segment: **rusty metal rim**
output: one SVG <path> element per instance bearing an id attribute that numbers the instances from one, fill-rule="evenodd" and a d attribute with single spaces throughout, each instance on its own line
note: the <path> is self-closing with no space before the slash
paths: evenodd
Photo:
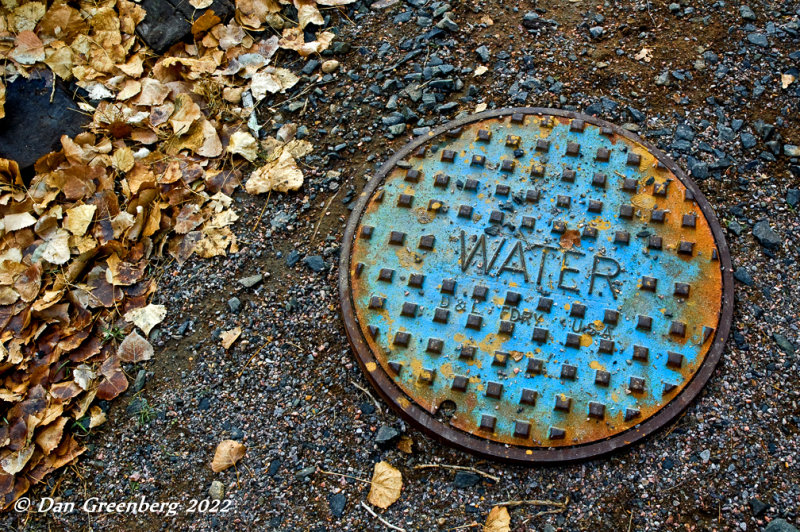
<path id="1" fill-rule="evenodd" d="M 345 227 L 339 267 L 339 299 L 347 337 L 356 353 L 358 364 L 374 389 L 403 418 L 435 439 L 486 458 L 527 465 L 563 462 L 589 459 L 637 442 L 668 424 L 684 411 L 699 394 L 710 378 L 721 356 L 730 331 L 733 313 L 733 272 L 729 250 L 720 224 L 710 204 L 694 182 L 677 165 L 673 160 L 655 146 L 619 126 L 588 115 L 556 109 L 525 107 L 518 107 L 482 112 L 444 124 L 428 134 L 414 138 L 386 161 L 365 187 Z M 383 370 L 366 343 L 354 311 L 350 281 L 350 258 L 355 231 L 370 198 L 396 164 L 419 146 L 452 129 L 483 120 L 510 116 L 513 112 L 529 115 L 547 115 L 581 120 L 600 127 L 609 127 L 617 134 L 640 144 L 646 148 L 659 160 L 693 193 L 701 211 L 708 221 L 718 249 L 722 276 L 722 307 L 713 342 L 701 366 L 680 394 L 641 424 L 603 440 L 569 447 L 548 448 L 531 448 L 497 443 L 479 438 L 441 422 L 413 402 L 406 399 L 406 395 Z M 374 364 L 375 371 L 368 371 L 367 364 Z M 400 398 L 409 406 L 401 405 Z"/>

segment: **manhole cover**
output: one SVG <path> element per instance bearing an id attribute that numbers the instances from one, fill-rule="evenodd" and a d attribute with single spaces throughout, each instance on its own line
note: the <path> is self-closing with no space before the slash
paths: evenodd
<path id="1" fill-rule="evenodd" d="M 369 182 L 346 228 L 341 261 L 340 295 L 347 332 L 364 372 L 382 396 L 408 419 L 440 439 L 479 454 L 519 462 L 559 461 L 590 457 L 634 442 L 672 420 L 699 393 L 720 357 L 732 317 L 732 276 L 728 249 L 715 215 L 695 184 L 663 153 L 626 131 L 596 118 L 556 110 L 524 108 L 483 113 L 449 124 L 403 147 Z"/>

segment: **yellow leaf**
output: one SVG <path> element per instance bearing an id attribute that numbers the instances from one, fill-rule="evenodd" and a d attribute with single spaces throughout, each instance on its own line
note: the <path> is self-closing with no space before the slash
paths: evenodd
<path id="1" fill-rule="evenodd" d="M 66 217 L 62 226 L 76 236 L 83 236 L 86 232 L 88 227 L 91 223 L 97 207 L 96 205 L 80 205 L 66 210 Z"/>
<path id="2" fill-rule="evenodd" d="M 402 474 L 388 462 L 382 461 L 375 464 L 374 469 L 371 488 L 368 497 L 368 502 L 374 506 L 386 509 L 400 497 L 402 486 Z"/>
<path id="3" fill-rule="evenodd" d="M 230 348 L 233 343 L 238 339 L 242 331 L 240 327 L 236 327 L 228 331 L 223 332 L 220 336 L 223 346 L 226 350 Z"/>
<path id="4" fill-rule="evenodd" d="M 204 9 L 210 6 L 213 2 L 213 0 L 189 0 L 189 4 L 196 8 L 197 9 Z"/>
<path id="5" fill-rule="evenodd" d="M 301 28 L 305 28 L 308 24 L 314 24 L 320 26 L 324 24 L 324 20 L 321 14 L 317 8 L 315 0 L 293 0 L 294 5 L 297 10 L 298 21 Z"/>
<path id="6" fill-rule="evenodd" d="M 245 454 L 246 449 L 244 445 L 234 440 L 224 440 L 217 446 L 213 460 L 212 459 L 211 467 L 214 472 L 220 472 L 236 464 Z"/>
<path id="7" fill-rule="evenodd" d="M 132 150 L 126 146 L 116 150 L 113 155 L 113 159 L 114 167 L 123 172 L 129 172 L 134 167 L 135 161 Z"/>
<path id="8" fill-rule="evenodd" d="M 506 507 L 502 506 L 496 506 L 491 509 L 484 527 L 484 532 L 510 532 L 510 516 Z"/>
<path id="9" fill-rule="evenodd" d="M 186 133 L 194 122 L 202 117 L 202 113 L 198 105 L 192 101 L 191 97 L 187 94 L 179 94 L 175 101 L 175 111 L 169 121 L 173 128 L 174 134 L 179 135 Z"/>

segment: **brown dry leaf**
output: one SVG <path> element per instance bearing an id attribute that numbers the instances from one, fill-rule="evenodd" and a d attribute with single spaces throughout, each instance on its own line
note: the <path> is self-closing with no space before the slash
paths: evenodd
<path id="1" fill-rule="evenodd" d="M 250 88 L 253 96 L 257 101 L 263 100 L 267 93 L 273 93 L 284 92 L 295 85 L 299 80 L 298 76 L 286 69 L 269 66 L 252 76 Z"/>
<path id="2" fill-rule="evenodd" d="M 4 118 L 5 116 L 4 105 L 5 107 L 6 91 L 5 86 L 2 80 L 0 80 L 0 119 Z"/>
<path id="3" fill-rule="evenodd" d="M 230 141 L 226 151 L 232 154 L 238 154 L 251 162 L 257 158 L 258 154 L 258 145 L 256 139 L 249 133 L 245 131 L 237 131 L 230 137 Z"/>
<path id="4" fill-rule="evenodd" d="M 33 226 L 37 220 L 29 212 L 21 212 L 23 213 L 9 214 L 5 215 L 3 219 L 3 227 L 6 232 L 16 231 L 28 227 Z"/>
<path id="5" fill-rule="evenodd" d="M 150 304 L 144 307 L 128 311 L 124 316 L 125 320 L 133 323 L 143 331 L 146 337 L 153 328 L 163 320 L 166 315 L 166 306 Z"/>
<path id="6" fill-rule="evenodd" d="M 245 454 L 246 449 L 244 445 L 234 440 L 224 440 L 217 446 L 214 457 L 210 466 L 214 472 L 220 472 L 236 464 Z"/>
<path id="7" fill-rule="evenodd" d="M 150 360 L 154 354 L 154 350 L 152 346 L 146 339 L 139 335 L 136 331 L 132 331 L 120 344 L 117 351 L 120 359 L 124 362 L 130 362 L 137 363 L 143 361 Z"/>
<path id="8" fill-rule="evenodd" d="M 32 65 L 38 62 L 43 62 L 45 59 L 45 54 L 44 45 L 36 34 L 29 30 L 20 32 L 15 39 L 15 48 L 9 53 L 9 57 L 21 64 L 26 65 Z"/>
<path id="9" fill-rule="evenodd" d="M 134 156 L 132 150 L 126 146 L 116 150 L 114 153 L 112 158 L 113 162 L 113 166 L 123 173 L 126 173 L 133 169 L 135 162 Z"/>
<path id="10" fill-rule="evenodd" d="M 648 64 L 652 59 L 652 49 L 644 47 L 634 56 L 636 60 L 642 60 Z"/>
<path id="11" fill-rule="evenodd" d="M 298 20 L 300 28 L 304 28 L 309 24 L 314 24 L 320 26 L 324 24 L 324 19 L 316 6 L 317 2 L 314 0 L 293 0 L 293 3 L 297 11 Z"/>
<path id="12" fill-rule="evenodd" d="M 80 386 L 85 392 L 91 388 L 92 384 L 96 378 L 96 373 L 92 369 L 92 368 L 85 364 L 81 364 L 73 370 L 73 379 L 79 387 Z"/>
<path id="13" fill-rule="evenodd" d="M 66 417 L 59 417 L 56 421 L 50 424 L 41 431 L 36 438 L 37 445 L 41 448 L 45 455 L 49 455 L 60 444 L 63 434 L 63 430 L 68 418 Z"/>
<path id="14" fill-rule="evenodd" d="M 261 194 L 274 190 L 280 192 L 287 192 L 291 190 L 297 190 L 302 186 L 304 179 L 302 171 L 298 167 L 294 158 L 288 150 L 283 150 L 277 160 L 267 164 L 253 172 L 245 185 L 246 191 L 251 194 Z"/>
<path id="15" fill-rule="evenodd" d="M 397 444 L 397 449 L 406 454 L 412 454 L 413 450 L 413 446 L 414 442 L 412 438 L 406 435 L 402 435 Z"/>
<path id="16" fill-rule="evenodd" d="M 402 486 L 402 473 L 387 462 L 382 461 L 375 464 L 370 491 L 368 495 L 368 502 L 374 506 L 386 509 L 400 497 Z"/>
<path id="17" fill-rule="evenodd" d="M 226 350 L 230 348 L 233 343 L 238 339 L 242 332 L 241 328 L 237 326 L 233 329 L 223 332 L 220 336 L 222 345 Z"/>
<path id="18" fill-rule="evenodd" d="M 42 259 L 55 265 L 61 265 L 67 262 L 70 258 L 69 241 L 69 233 L 63 229 L 58 229 L 40 246 L 42 250 L 41 255 Z"/>
<path id="19" fill-rule="evenodd" d="M 179 94 L 175 101 L 175 111 L 168 121 L 172 125 L 174 134 L 179 136 L 188 132 L 193 123 L 203 117 L 200 107 L 194 102 L 188 94 Z"/>
<path id="20" fill-rule="evenodd" d="M 301 56 L 306 57 L 312 54 L 320 53 L 329 47 L 336 35 L 330 32 L 321 32 L 316 35 L 317 40 L 306 43 L 304 39 L 304 34 L 301 28 L 297 27 L 283 29 L 282 36 L 278 43 L 281 48 L 283 48 L 297 51 Z"/>
<path id="21" fill-rule="evenodd" d="M 0 462 L 0 466 L 8 475 L 14 475 L 23 469 L 33 454 L 35 449 L 35 446 L 31 444 L 26 446 L 15 452 L 12 452 L 5 456 Z"/>
<path id="22" fill-rule="evenodd" d="M 316 0 L 316 4 L 323 6 L 338 6 L 347 5 L 352 3 L 357 0 Z"/>
<path id="23" fill-rule="evenodd" d="M 94 428 L 105 423 L 107 419 L 106 415 L 99 406 L 92 406 L 89 411 L 90 411 L 90 420 L 89 429 Z"/>
<path id="24" fill-rule="evenodd" d="M 100 372 L 104 378 L 100 384 L 97 391 L 97 398 L 104 400 L 110 400 L 118 396 L 128 388 L 128 382 L 121 368 L 119 359 L 116 355 L 112 355 L 100 366 Z"/>
<path id="25" fill-rule="evenodd" d="M 189 4 L 196 8 L 197 9 L 204 9 L 210 6 L 213 2 L 213 0 L 189 0 Z"/>
<path id="26" fill-rule="evenodd" d="M 491 510 L 487 518 L 487 520 L 483 528 L 484 532 L 510 532 L 510 516 L 506 506 L 494 506 Z"/>
<path id="27" fill-rule="evenodd" d="M 487 72 L 488 68 L 484 65 L 480 65 L 474 69 L 473 76 L 475 77 L 480 76 Z"/>
<path id="28" fill-rule="evenodd" d="M 277 0 L 236 0 L 236 20 L 243 26 L 254 31 L 260 29 L 267 20 L 269 15 L 279 13 L 281 8 Z"/>
<path id="29" fill-rule="evenodd" d="M 97 209 L 97 205 L 79 205 L 66 210 L 66 217 L 62 226 L 75 236 L 83 236 L 86 232 L 93 219 L 95 213 Z"/>

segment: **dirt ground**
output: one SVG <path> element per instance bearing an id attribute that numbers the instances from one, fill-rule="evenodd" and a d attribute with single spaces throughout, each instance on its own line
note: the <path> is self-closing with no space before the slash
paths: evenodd
<path id="1" fill-rule="evenodd" d="M 437 8 L 423 1 L 370 10 L 368 5 L 330 11 L 331 23 L 351 49 L 334 53 L 342 65 L 331 81 L 302 87 L 269 103 L 261 112 L 269 127 L 290 121 L 305 127 L 316 152 L 305 161 L 306 185 L 296 194 L 255 197 L 237 193 L 239 253 L 215 260 L 191 260 L 179 268 L 166 260 L 151 273 L 159 279 L 158 302 L 168 306 L 168 315 L 153 340 L 158 355 L 144 364 L 125 368 L 132 383 L 144 368 L 147 384 L 109 404 L 108 423 L 82 438 L 90 450 L 74 465 L 48 478 L 29 493 L 33 502 L 49 496 L 61 501 L 114 500 L 180 501 L 183 506 L 175 515 L 92 513 L 10 513 L 0 518 L 6 530 L 386 530 L 386 526 L 363 509 L 373 463 L 386 459 L 402 471 L 405 485 L 400 500 L 379 516 L 405 530 L 468 530 L 481 526 L 494 503 L 510 500 L 570 500 L 565 508 L 524 505 L 512 509 L 512 530 L 759 530 L 777 517 L 797 524 L 800 496 L 797 452 L 800 445 L 800 386 L 796 353 L 777 343 L 776 333 L 798 347 L 800 228 L 796 211 L 784 198 L 800 181 L 797 158 L 773 153 L 759 123 L 775 124 L 783 145 L 800 145 L 798 82 L 783 90 L 780 75 L 798 66 L 799 34 L 769 32 L 799 19 L 792 2 L 752 2 L 756 20 L 742 19 L 739 3 L 698 1 L 679 5 L 680 17 L 665 3 L 543 1 L 532 3 L 454 2 L 450 8 L 459 31 L 403 45 L 434 28 L 393 20 L 405 11 L 423 17 Z M 345 339 L 337 305 L 337 260 L 343 228 L 354 198 L 381 162 L 410 139 L 419 119 L 436 125 L 482 103 L 491 108 L 522 105 L 591 111 L 630 128 L 655 143 L 692 172 L 728 231 L 734 266 L 750 274 L 752 284 L 737 281 L 734 329 L 721 363 L 702 395 L 675 424 L 637 445 L 613 455 L 578 464 L 525 468 L 480 460 L 432 441 L 360 390 L 368 388 Z M 436 56 L 459 71 L 485 64 L 490 70 L 484 75 L 462 74 L 463 88 L 444 93 L 437 105 L 458 102 L 453 110 L 418 112 L 396 83 L 385 83 L 421 71 Z M 208 465 L 218 442 L 229 437 L 245 443 L 248 453 L 236 468 L 214 474 Z M 212 481 L 221 480 L 231 507 L 227 513 L 186 513 L 189 499 L 206 499 Z M 381 119 L 392 112 L 384 107 L 393 94 L 418 115 L 402 134 L 390 137 Z M 424 462 L 476 467 L 500 480 L 456 478 L 446 469 L 414 470 Z M 384 424 L 414 439 L 412 455 L 373 440 Z M 783 240 L 777 249 L 765 249 L 751 235 L 751 225 L 766 218 Z M 229 352 L 219 347 L 219 333 L 240 325 L 244 335 Z M 687 124 L 697 134 L 688 147 L 675 145 L 677 124 Z M 747 41 L 747 34 L 765 30 L 771 43 L 764 49 Z M 719 132 L 718 123 L 732 128 L 733 120 L 744 121 L 731 138 Z M 262 273 L 263 281 L 249 289 L 239 279 Z M 741 133 L 751 131 L 758 146 L 744 149 Z M 316 273 L 305 258 L 319 255 L 325 267 Z M 523 26 L 524 13 L 536 10 L 541 20 Z M 485 63 L 475 51 L 484 44 L 493 58 Z M 651 49 L 650 61 L 634 59 L 643 48 Z M 242 310 L 231 311 L 230 297 L 239 298 Z M 416 48 L 422 52 L 403 63 L 393 66 Z M 603 27 L 601 38 L 591 38 L 590 28 Z M 300 110 L 288 110 L 291 102 L 304 102 Z M 666 71 L 667 83 L 656 81 Z"/>

